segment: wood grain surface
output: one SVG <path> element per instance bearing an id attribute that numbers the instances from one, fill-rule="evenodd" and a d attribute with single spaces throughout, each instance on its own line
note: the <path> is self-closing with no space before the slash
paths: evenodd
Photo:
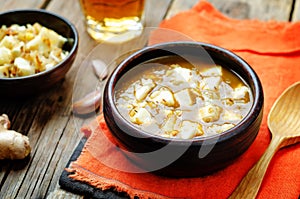
<path id="1" fill-rule="evenodd" d="M 87 35 L 83 21 L 83 16 L 79 4 L 79 0 L 0 0 L 0 11 L 25 8 L 43 8 L 61 15 L 70 20 L 76 27 L 80 35 L 79 52 L 74 64 L 64 80 L 59 84 L 53 88 L 29 99 L 21 99 L 13 101 L 7 101 L 0 99 L 0 113 L 6 113 L 11 119 L 13 129 L 29 136 L 33 149 L 30 157 L 24 161 L 0 161 L 0 199 L 13 198 L 47 198 L 58 198 L 58 194 L 61 198 L 82 198 L 79 196 L 59 190 L 58 180 L 73 151 L 80 140 L 82 136 L 79 131 L 80 126 L 89 120 L 80 119 L 73 116 L 71 109 L 73 94 L 74 84 L 79 82 L 81 83 L 76 85 L 77 95 L 85 94 L 85 89 L 88 83 L 88 76 L 83 77 L 79 74 L 83 61 L 96 46 L 101 45 L 99 54 L 103 57 L 109 59 L 113 53 L 120 55 L 126 51 L 130 44 L 122 46 L 115 46 L 100 44 L 94 41 Z M 228 16 L 235 18 L 246 19 L 246 18 L 266 20 L 296 21 L 300 19 L 300 0 L 270 0 L 266 1 L 256 0 L 249 1 L 245 0 L 228 0 L 224 1 L 216 0 L 208 0 L 215 6 Z M 162 19 L 170 17 L 181 11 L 190 9 L 198 0 L 147 0 L 146 13 L 146 27 L 156 27 Z M 75 78 L 79 76 L 80 80 Z"/>

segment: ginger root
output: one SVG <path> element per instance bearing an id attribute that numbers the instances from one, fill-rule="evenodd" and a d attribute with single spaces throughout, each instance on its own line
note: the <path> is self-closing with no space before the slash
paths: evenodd
<path id="1" fill-rule="evenodd" d="M 29 155 L 31 151 L 30 143 L 29 142 L 29 138 L 26 136 L 13 130 L 8 130 L 10 127 L 10 122 L 8 116 L 4 114 L 3 113 L 0 117 L 0 160 L 3 159 L 23 159 Z"/>

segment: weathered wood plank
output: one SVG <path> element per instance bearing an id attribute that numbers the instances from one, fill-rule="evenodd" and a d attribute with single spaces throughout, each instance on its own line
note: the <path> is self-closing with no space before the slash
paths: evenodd
<path id="1" fill-rule="evenodd" d="M 73 118 L 72 117 L 70 121 L 68 124 L 65 129 L 64 133 L 61 139 L 63 141 L 58 143 L 55 154 L 53 155 L 52 160 L 47 171 L 46 176 L 47 176 L 43 182 L 40 189 L 42 191 L 41 195 L 45 196 L 50 194 L 48 193 L 58 188 L 58 183 L 60 176 L 70 157 L 74 150 L 74 146 L 78 145 L 79 141 L 80 140 L 76 138 L 81 138 L 82 136 L 79 131 L 79 130 L 74 124 Z"/>
<path id="2" fill-rule="evenodd" d="M 146 0 L 147 4 L 146 3 L 145 17 L 145 21 L 146 27 L 157 27 L 161 20 L 165 17 L 166 13 L 168 10 L 169 6 L 172 1 L 173 0 L 159 0 L 161 1 L 153 0 Z"/>
<path id="3" fill-rule="evenodd" d="M 48 195 L 47 199 L 78 199 L 82 197 L 78 196 L 77 196 L 70 193 L 63 191 L 65 190 L 58 189 L 52 192 Z"/>
<path id="4" fill-rule="evenodd" d="M 11 128 L 21 133 L 25 134 L 29 134 L 28 132 L 31 127 L 32 122 L 36 115 L 36 113 L 39 108 L 36 104 L 32 104 L 31 99 L 26 100 L 22 102 L 15 101 L 7 103 L 6 106 L 10 108 L 4 113 L 8 113 L 12 122 L 12 126 Z M 0 172 L 1 173 L 0 178 L 1 180 L 6 182 L 0 189 L 0 197 L 4 198 L 7 192 L 7 186 L 12 190 L 10 193 L 14 193 L 18 192 L 18 187 L 22 182 L 22 178 L 26 173 L 26 167 L 31 164 L 28 158 L 26 161 L 1 161 L 1 167 L 4 166 L 8 168 Z M 8 177 L 13 179 L 11 183 L 13 183 L 13 187 L 5 177 L 9 173 Z M 35 139 L 31 138 L 31 144 L 34 144 Z M 3 113 L 2 109 L 0 113 Z M 39 101 L 37 99 L 36 103 Z"/>
<path id="5" fill-rule="evenodd" d="M 4 10 L 5 9 L 1 9 L 3 8 L 5 4 L 8 4 L 6 3 L 10 0 L 3 0 L 1 1 L 0 2 L 0 11 Z"/>
<path id="6" fill-rule="evenodd" d="M 42 172 L 39 172 L 39 174 L 44 176 L 38 180 L 36 186 L 37 188 L 33 189 L 31 195 L 38 196 L 44 196 L 48 195 L 49 190 L 53 191 L 57 183 L 61 174 L 62 170 L 64 168 L 74 149 L 74 145 L 76 147 L 82 135 L 74 128 L 74 125 L 69 125 L 73 122 L 69 122 L 65 129 L 62 133 L 60 138 L 58 138 L 55 142 L 56 147 L 53 149 L 53 153 L 46 149 L 45 157 L 49 152 L 52 156 L 48 158 L 47 163 L 43 168 Z M 61 172 L 56 172 L 57 170 L 61 171 Z M 40 165 L 42 164 L 37 164 Z"/>
<path id="7" fill-rule="evenodd" d="M 246 0 L 229 0 L 225 1 L 215 0 L 207 0 L 210 2 L 219 10 L 223 13 L 233 18 L 242 19 L 251 18 L 249 19 L 272 20 L 277 20 L 286 21 L 289 19 L 293 0 L 287 0 L 283 1 L 279 0 L 267 0 L 269 1 L 254 0 L 250 1 Z M 184 0 L 186 1 L 179 0 L 175 0 L 171 7 L 170 11 L 167 16 L 168 18 L 181 11 L 186 10 L 190 8 L 198 2 L 198 0 Z"/>
<path id="8" fill-rule="evenodd" d="M 294 11 L 292 17 L 292 21 L 299 21 L 300 19 L 300 0 L 295 0 Z"/>
<path id="9" fill-rule="evenodd" d="M 17 197 L 21 198 L 26 197 L 31 198 L 34 189 L 40 190 L 38 184 L 40 180 L 44 180 L 44 173 L 52 159 L 51 158 L 57 149 L 58 142 L 59 142 L 69 117 L 62 117 L 54 110 L 60 110 L 59 105 L 58 96 L 51 95 L 41 101 L 39 111 L 35 114 L 35 119 L 28 133 L 28 136 L 30 139 L 32 147 L 33 147 L 29 163 L 21 170 L 15 171 L 17 165 L 12 163 L 12 169 L 9 174 L 5 180 L 5 184 L 1 189 L 1 191 L 3 198 L 9 197 Z M 76 138 L 74 135 L 72 139 L 76 140 Z M 73 145 L 73 150 L 75 145 Z M 28 107 L 30 108 L 30 104 Z"/>
<path id="10" fill-rule="evenodd" d="M 1 0 L 0 3 L 0 11 L 12 10 L 13 9 L 30 8 L 41 8 L 50 0 L 20 0 Z"/>
<path id="11" fill-rule="evenodd" d="M 191 9 L 199 0 L 184 0 L 186 1 L 178 0 L 174 0 L 167 14 L 166 19 L 167 19 L 182 11 Z"/>
<path id="12" fill-rule="evenodd" d="M 66 126 L 70 118 L 70 111 L 66 115 L 64 110 L 70 105 L 70 98 L 65 97 L 66 89 L 72 88 L 72 83 L 66 80 L 62 85 L 58 85 L 58 89 L 53 89 L 36 99 L 31 99 L 31 104 L 27 103 L 23 104 L 20 102 L 6 103 L 5 106 L 9 114 L 15 116 L 11 119 L 17 123 L 13 126 L 18 129 L 21 128 L 27 132 L 33 148 L 30 161 L 23 169 L 17 172 L 14 170 L 15 164 L 14 162 L 7 162 L 7 168 L 12 168 L 12 170 L 7 169 L 6 172 L 10 173 L 6 178 L 5 169 L 0 176 L 4 184 L 0 192 L 1 198 L 45 198 L 51 184 L 53 174 L 56 170 L 56 166 L 59 162 L 55 160 L 65 161 L 60 164 L 59 172 L 61 173 L 71 154 L 80 139 L 79 134 L 71 135 L 67 133 L 68 137 L 65 137 L 65 132 L 69 132 L 69 130 L 65 131 Z M 19 127 L 22 123 L 27 124 L 26 119 L 31 119 L 24 115 L 26 117 L 20 117 L 16 110 L 21 109 L 20 113 L 24 112 L 30 115 L 35 116 L 33 124 L 25 127 Z M 27 4 L 31 7 L 38 7 L 38 1 L 31 1 L 31 5 Z M 34 110 L 39 108 L 37 113 L 30 114 L 30 109 Z M 53 182 L 53 184 L 57 185 L 57 176 Z M 41 185 L 45 189 L 39 189 Z M 17 105 L 18 109 L 13 107 Z M 11 5 L 13 5 L 13 1 L 11 1 Z M 61 158 L 62 154 L 65 158 Z M 72 3 L 76 6 L 77 4 Z"/>
<path id="13" fill-rule="evenodd" d="M 245 18 L 265 20 L 273 20 L 288 21 L 290 14 L 293 0 L 284 0 L 286 1 L 278 0 L 267 0 L 269 1 L 254 0 L 250 1 L 246 0 L 231 0 L 223 1 L 213 0 L 209 0 L 214 6 L 224 13 L 234 18 L 239 18 L 243 19 Z"/>
<path id="14" fill-rule="evenodd" d="M 78 0 L 67 1 L 55 0 L 51 0 L 47 9 L 68 18 L 77 27 L 80 37 L 79 52 L 75 62 L 72 68 L 67 75 L 64 81 L 59 84 L 54 88 L 37 97 L 19 102 L 4 102 L 0 101 L 0 112 L 8 113 L 11 118 L 13 124 L 12 128 L 29 136 L 33 149 L 31 156 L 25 163 L 18 161 L 0 161 L 0 198 L 44 198 L 59 187 L 57 183 L 60 176 L 69 158 L 82 135 L 79 132 L 79 128 L 83 123 L 87 123 L 89 119 L 74 117 L 71 112 L 71 108 L 74 84 L 77 83 L 78 95 L 82 95 L 86 92 L 85 88 L 92 88 L 94 82 L 85 81 L 93 77 L 93 73 L 77 74 L 83 71 L 81 63 L 96 45 L 99 50 L 99 57 L 109 63 L 118 56 L 135 48 L 130 42 L 126 44 L 117 46 L 97 43 L 90 38 L 85 30 L 82 13 L 80 9 Z M 277 0 L 262 1 L 256 0 L 251 1 L 243 0 L 229 0 L 225 1 L 213 0 L 209 0 L 218 9 L 227 15 L 234 18 L 258 18 L 264 20 L 276 19 L 285 21 L 289 18 L 292 2 L 294 0 L 287 0 L 283 1 Z M 189 9 L 199 1 L 197 0 L 165 0 L 161 1 L 153 0 L 147 0 L 146 19 L 146 27 L 156 27 L 168 11 L 167 18 L 181 11 Z M 38 8 L 47 4 L 49 0 L 0 0 L 0 10 L 5 10 L 17 8 Z M 300 0 L 296 0 L 295 8 L 293 16 L 294 20 L 300 19 Z M 77 197 L 72 194 L 67 194 L 66 198 Z M 139 43 L 138 46 L 142 46 L 146 43 Z"/>
<path id="15" fill-rule="evenodd" d="M 6 161 L 5 165 L 1 165 L 0 180 L 2 187 L 0 187 L 0 198 L 44 198 L 57 188 L 58 180 L 69 158 L 82 135 L 78 132 L 78 126 L 80 127 L 85 120 L 83 119 L 74 118 L 71 113 L 72 91 L 80 64 L 92 49 L 99 44 L 91 39 L 86 33 L 83 21 L 83 17 L 80 10 L 79 3 L 74 3 L 74 1 L 68 1 L 52 0 L 46 9 L 64 16 L 72 21 L 77 28 L 80 36 L 80 44 L 78 56 L 72 68 L 67 75 L 64 81 L 49 91 L 38 97 L 22 102 L 0 102 L 2 106 L 0 109 L 12 116 L 13 128 L 27 134 L 33 147 L 30 159 L 22 168 L 18 169 L 15 162 Z M 156 26 L 164 16 L 171 0 L 160 1 L 156 6 L 153 2 L 148 1 L 146 21 L 147 26 Z M 112 46 L 104 45 L 105 50 L 101 53 L 107 58 L 115 59 L 114 54 L 116 51 L 118 56 L 119 55 L 130 50 L 133 47 L 128 44 L 126 45 Z M 36 8 L 38 4 L 34 5 L 30 5 Z M 80 85 L 83 88 L 87 85 Z"/>

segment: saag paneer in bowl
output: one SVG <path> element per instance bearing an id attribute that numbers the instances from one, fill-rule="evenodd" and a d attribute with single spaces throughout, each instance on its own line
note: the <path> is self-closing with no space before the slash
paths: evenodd
<path id="1" fill-rule="evenodd" d="M 254 140 L 261 124 L 263 108 L 263 91 L 259 78 L 250 66 L 241 58 L 228 50 L 208 44 L 196 42 L 170 42 L 147 47 L 131 55 L 117 66 L 109 78 L 104 91 L 104 98 L 103 111 L 106 122 L 112 134 L 120 145 L 128 150 L 127 155 L 135 164 L 146 171 L 173 177 L 189 177 L 207 175 L 230 164 L 233 160 L 247 150 Z"/>

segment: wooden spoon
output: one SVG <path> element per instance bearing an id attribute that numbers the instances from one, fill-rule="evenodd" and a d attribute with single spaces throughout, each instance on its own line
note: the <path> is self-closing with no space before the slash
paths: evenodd
<path id="1" fill-rule="evenodd" d="M 272 138 L 270 144 L 263 155 L 260 159 L 252 168 L 242 180 L 239 185 L 229 198 L 245 198 L 254 199 L 259 191 L 260 187 L 269 164 L 271 160 L 274 155 L 280 148 L 288 146 L 296 143 L 300 141 L 300 82 L 297 82 L 285 90 L 276 101 L 270 111 L 268 118 L 268 125 L 270 132 L 271 130 Z"/>

